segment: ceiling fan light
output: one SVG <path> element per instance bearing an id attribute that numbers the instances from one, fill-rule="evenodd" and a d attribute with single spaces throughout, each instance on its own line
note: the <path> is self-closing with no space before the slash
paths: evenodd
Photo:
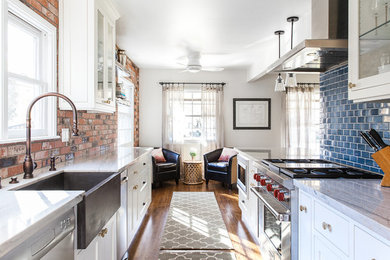
<path id="1" fill-rule="evenodd" d="M 275 92 L 282 92 L 286 91 L 286 90 L 283 78 L 282 78 L 280 73 L 279 72 L 277 79 L 275 81 Z"/>
<path id="2" fill-rule="evenodd" d="M 202 68 L 200 65 L 188 65 L 187 70 L 188 71 L 192 73 L 196 73 L 200 71 Z"/>
<path id="3" fill-rule="evenodd" d="M 295 87 L 297 86 L 297 82 L 296 75 L 295 73 L 287 73 L 287 75 L 285 83 L 285 87 Z"/>

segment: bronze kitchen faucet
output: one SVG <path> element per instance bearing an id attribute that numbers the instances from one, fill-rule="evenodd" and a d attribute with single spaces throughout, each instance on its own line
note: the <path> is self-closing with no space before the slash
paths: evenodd
<path id="1" fill-rule="evenodd" d="M 24 174 L 23 178 L 25 179 L 34 178 L 32 173 L 37 166 L 37 164 L 32 160 L 31 155 L 31 112 L 32 108 L 37 101 L 45 97 L 53 96 L 61 98 L 68 102 L 72 109 L 73 113 L 73 126 L 72 128 L 73 136 L 78 136 L 77 119 L 77 110 L 73 102 L 69 98 L 64 95 L 60 94 L 56 92 L 50 92 L 41 95 L 37 97 L 32 101 L 28 107 L 27 111 L 26 122 L 26 154 L 25 159 L 23 165 Z"/>

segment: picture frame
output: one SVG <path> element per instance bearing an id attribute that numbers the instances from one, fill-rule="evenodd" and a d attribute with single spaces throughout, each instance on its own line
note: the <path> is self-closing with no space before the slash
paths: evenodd
<path id="1" fill-rule="evenodd" d="M 271 129 L 271 98 L 233 98 L 233 130 L 267 130 Z"/>

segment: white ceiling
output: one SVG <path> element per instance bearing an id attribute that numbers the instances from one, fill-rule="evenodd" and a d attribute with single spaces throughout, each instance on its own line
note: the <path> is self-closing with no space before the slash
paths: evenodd
<path id="1" fill-rule="evenodd" d="M 261 53 L 265 43 L 277 45 L 277 38 L 274 34 L 275 30 L 283 29 L 287 31 L 283 41 L 289 40 L 290 24 L 286 22 L 286 18 L 293 15 L 304 17 L 310 16 L 311 0 L 162 0 L 114 0 L 121 16 L 117 23 L 117 37 L 118 45 L 125 50 L 130 58 L 141 68 L 182 68 L 177 63 L 179 57 L 185 56 L 189 50 L 199 51 L 203 54 L 201 60 L 202 66 L 219 66 L 227 68 L 239 68 L 251 66 L 256 60 L 261 59 Z M 309 19 L 301 19 L 296 26 L 298 31 L 302 23 L 307 23 Z"/>

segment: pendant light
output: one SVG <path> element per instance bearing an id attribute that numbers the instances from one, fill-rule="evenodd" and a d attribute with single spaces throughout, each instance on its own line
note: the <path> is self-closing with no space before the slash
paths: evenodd
<path id="1" fill-rule="evenodd" d="M 286 87 L 296 87 L 297 85 L 296 73 L 288 72 L 286 77 L 285 86 Z M 291 22 L 291 50 L 293 47 L 293 36 L 294 22 L 297 22 L 299 19 L 300 18 L 296 16 L 292 16 L 287 18 L 287 22 Z"/>
<path id="2" fill-rule="evenodd" d="M 282 92 L 286 90 L 285 85 L 283 78 L 282 78 L 280 73 L 279 73 L 277 78 L 275 82 L 275 92 Z M 275 35 L 278 35 L 279 45 L 279 59 L 281 56 L 281 50 L 280 45 L 281 43 L 280 38 L 284 33 L 284 31 L 282 30 L 277 30 L 279 31 L 275 31 Z"/>
<path id="3" fill-rule="evenodd" d="M 286 76 L 285 87 L 295 87 L 297 86 L 297 82 L 296 75 L 295 73 L 288 72 Z"/>

